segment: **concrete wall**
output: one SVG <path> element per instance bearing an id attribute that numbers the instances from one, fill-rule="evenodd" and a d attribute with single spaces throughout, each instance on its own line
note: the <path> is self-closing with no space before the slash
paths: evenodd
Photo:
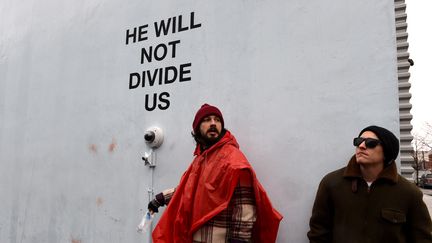
<path id="1" fill-rule="evenodd" d="M 193 116 L 203 102 L 219 106 L 224 114 L 226 127 L 234 133 L 276 208 L 284 215 L 277 242 L 307 242 L 306 235 L 311 208 L 318 184 L 323 175 L 344 165 L 353 153 L 352 139 L 364 127 L 371 124 L 385 126 L 397 134 L 399 129 L 394 12 L 394 1 L 357 1 L 351 0 L 317 1 L 278 0 L 274 1 L 102 1 L 56 1 L 52 0 L 22 1 L 3 0 L 0 4 L 0 183 L 0 242 L 145 242 L 147 237 L 136 233 L 135 229 L 147 204 L 150 170 L 142 164 L 141 158 L 148 149 L 143 140 L 144 131 L 151 126 L 158 125 L 165 131 L 165 141 L 158 151 L 154 182 L 156 192 L 176 185 L 191 160 L 194 144 L 190 134 Z M 145 87 L 129 88 L 137 83 L 136 74 L 148 70 L 152 76 L 160 67 L 170 75 L 161 85 L 157 76 L 153 87 L 146 79 Z M 181 15 L 182 25 L 166 35 L 157 36 L 153 23 L 175 17 L 178 25 Z M 156 51 L 151 61 L 145 59 L 141 64 L 142 52 Z M 125 37 L 136 29 L 135 42 Z"/>

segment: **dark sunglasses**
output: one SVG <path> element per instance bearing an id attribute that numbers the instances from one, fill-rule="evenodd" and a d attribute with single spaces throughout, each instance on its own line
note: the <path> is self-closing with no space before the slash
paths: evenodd
<path id="1" fill-rule="evenodd" d="M 379 144 L 381 143 L 380 140 L 372 138 L 367 138 L 357 137 L 353 139 L 353 145 L 357 147 L 360 146 L 361 143 L 365 142 L 365 146 L 368 148 L 374 148 Z"/>

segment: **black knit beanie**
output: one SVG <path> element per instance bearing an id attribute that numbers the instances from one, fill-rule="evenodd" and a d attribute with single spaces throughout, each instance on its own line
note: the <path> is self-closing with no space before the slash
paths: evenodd
<path id="1" fill-rule="evenodd" d="M 391 164 L 397 157 L 399 153 L 399 141 L 398 139 L 393 133 L 386 129 L 381 127 L 372 125 L 365 128 L 359 133 L 359 137 L 363 132 L 368 131 L 370 131 L 374 133 L 379 139 L 383 148 L 384 154 L 384 165 L 387 166 Z"/>

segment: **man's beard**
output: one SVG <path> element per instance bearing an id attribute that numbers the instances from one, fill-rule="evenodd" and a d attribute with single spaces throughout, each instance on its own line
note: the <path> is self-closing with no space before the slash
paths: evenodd
<path id="1" fill-rule="evenodd" d="M 213 127 L 210 127 L 207 131 L 205 135 L 203 136 L 202 137 L 202 141 L 203 139 L 204 146 L 209 147 L 215 144 L 220 139 L 221 135 L 217 129 Z M 207 136 L 207 132 L 208 133 L 211 132 L 215 132 L 219 135 L 215 136 L 210 136 L 212 137 Z"/>

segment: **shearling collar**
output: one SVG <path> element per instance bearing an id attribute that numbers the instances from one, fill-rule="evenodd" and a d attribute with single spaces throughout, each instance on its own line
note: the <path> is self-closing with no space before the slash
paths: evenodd
<path id="1" fill-rule="evenodd" d="M 384 168 L 378 176 L 377 179 L 383 179 L 388 180 L 394 183 L 398 183 L 398 177 L 397 168 L 395 162 L 393 161 L 389 166 L 385 167 Z M 356 161 L 355 155 L 353 155 L 345 169 L 343 176 L 346 178 L 362 178 L 360 167 Z"/>

